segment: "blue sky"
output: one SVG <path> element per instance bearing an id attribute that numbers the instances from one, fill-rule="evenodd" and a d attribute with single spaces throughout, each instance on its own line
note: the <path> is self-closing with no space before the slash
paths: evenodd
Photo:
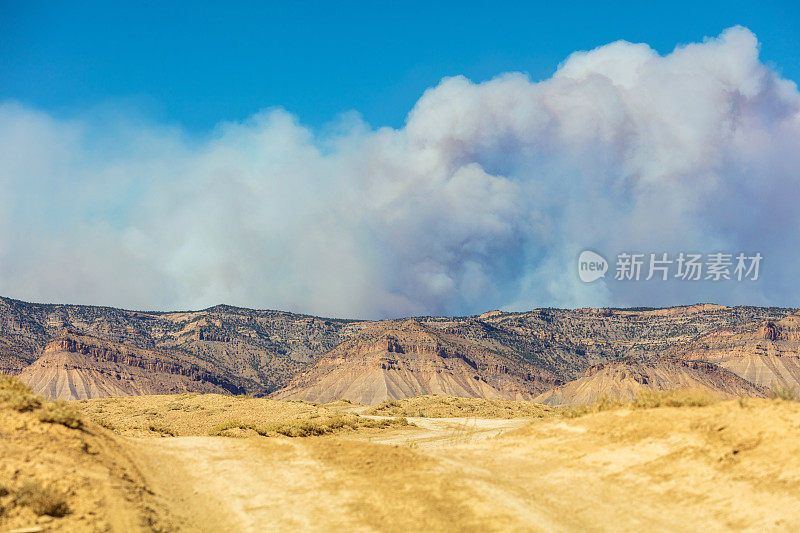
<path id="1" fill-rule="evenodd" d="M 347 110 L 358 110 L 370 125 L 400 127 L 410 109 L 423 92 L 446 76 L 461 74 L 479 82 L 506 71 L 524 71 L 534 80 L 546 79 L 572 51 L 592 48 L 619 39 L 647 43 L 663 55 L 679 44 L 698 41 L 739 23 L 751 29 L 761 41 L 761 58 L 791 80 L 800 80 L 800 3 L 792 1 L 726 2 L 413 2 L 193 2 L 79 2 L 4 1 L 0 3 L 0 99 L 15 99 L 63 118 L 103 106 L 125 106 L 158 121 L 177 124 L 190 131 L 207 131 L 221 120 L 241 120 L 264 108 L 280 106 L 297 115 L 302 123 L 318 128 Z"/>

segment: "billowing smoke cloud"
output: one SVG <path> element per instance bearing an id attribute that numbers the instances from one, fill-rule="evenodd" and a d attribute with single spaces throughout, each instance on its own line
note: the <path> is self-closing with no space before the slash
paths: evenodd
<path id="1" fill-rule="evenodd" d="M 199 308 L 222 302 L 261 308 L 279 308 L 333 316 L 379 317 L 418 314 L 467 314 L 495 308 L 520 309 L 544 306 L 667 305 L 698 302 L 798 305 L 800 250 L 800 96 L 795 85 L 759 61 L 756 37 L 738 26 L 717 37 L 661 56 L 645 45 L 618 42 L 569 56 L 551 79 L 534 83 L 522 74 L 505 74 L 479 85 L 461 77 L 449 78 L 422 94 L 402 129 L 373 129 L 354 114 L 317 136 L 283 109 L 267 110 L 242 123 L 221 123 L 209 137 L 197 138 L 173 128 L 99 114 L 79 120 L 61 120 L 12 102 L 0 105 L 0 294 L 38 301 L 65 301 L 153 309 Z M 760 252 L 765 259 L 757 282 L 580 282 L 574 265 L 578 254 L 587 247 L 613 259 L 618 252 Z"/>

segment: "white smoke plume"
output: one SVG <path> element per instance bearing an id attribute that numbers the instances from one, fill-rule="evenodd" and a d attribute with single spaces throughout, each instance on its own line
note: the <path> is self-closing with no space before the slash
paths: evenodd
<path id="1" fill-rule="evenodd" d="M 88 303 L 143 309 L 189 309 L 224 303 L 260 308 L 277 308 L 324 315 L 372 318 L 426 314 L 470 314 L 495 308 L 520 309 L 547 306 L 656 306 L 711 301 L 729 304 L 800 305 L 800 284 L 796 279 L 800 257 L 800 96 L 796 86 L 759 60 L 756 36 L 738 26 L 704 42 L 682 46 L 663 57 L 645 45 L 620 41 L 569 56 L 551 78 L 537 83 L 515 72 L 478 84 L 461 77 L 448 78 L 421 95 L 402 129 L 373 129 L 352 113 L 324 135 L 314 133 L 283 109 L 266 110 L 241 123 L 223 123 L 205 138 L 121 115 L 63 120 L 13 102 L 0 103 L 0 294 L 34 301 Z M 586 247 L 612 257 L 620 251 L 663 252 L 758 251 L 765 257 L 758 282 L 580 282 L 574 260 Z"/>

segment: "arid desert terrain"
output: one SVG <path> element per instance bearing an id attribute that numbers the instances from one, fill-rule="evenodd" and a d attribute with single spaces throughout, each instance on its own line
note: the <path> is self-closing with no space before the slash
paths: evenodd
<path id="1" fill-rule="evenodd" d="M 800 403 L 781 399 L 714 400 L 702 392 L 660 393 L 642 397 L 632 403 L 605 402 L 582 408 L 554 408 L 533 403 L 431 396 L 370 407 L 346 402 L 315 404 L 237 396 L 191 394 L 100 399 L 65 404 L 40 401 L 15 379 L 5 379 L 0 394 L 0 442 L 3 448 L 0 490 L 0 524 L 4 531 L 336 531 L 588 531 L 698 531 L 757 530 L 792 531 L 800 519 Z"/>
<path id="2" fill-rule="evenodd" d="M 0 298 L 0 531 L 765 531 L 792 531 L 800 521 L 800 317 L 791 309 L 703 305 L 664 309 L 536 310 L 525 313 L 490 312 L 476 317 L 348 321 L 225 307 L 186 313 L 150 313 L 91 307 L 41 305 Z"/>

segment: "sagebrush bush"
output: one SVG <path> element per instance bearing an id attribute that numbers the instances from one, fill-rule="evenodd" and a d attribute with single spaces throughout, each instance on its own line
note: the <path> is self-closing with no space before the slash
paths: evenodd
<path id="1" fill-rule="evenodd" d="M 347 414 L 311 420 L 303 420 L 274 424 L 263 427 L 250 423 L 234 420 L 219 425 L 209 430 L 209 435 L 214 436 L 224 435 L 226 431 L 232 429 L 251 430 L 263 436 L 270 436 L 281 435 L 289 437 L 300 437 L 319 436 L 342 430 L 364 428 L 384 428 L 394 426 L 409 426 L 409 422 L 403 416 L 395 419 L 375 420 L 363 418 L 353 414 Z"/>
<path id="2" fill-rule="evenodd" d="M 153 424 L 148 427 L 149 430 L 164 435 L 175 436 L 176 434 L 173 429 L 167 426 L 158 424 Z"/>
<path id="3" fill-rule="evenodd" d="M 709 405 L 719 400 L 707 392 L 696 390 L 673 390 L 671 391 L 644 391 L 633 403 L 633 407 L 643 409 L 661 407 L 700 407 Z"/>
<path id="4" fill-rule="evenodd" d="M 67 401 L 59 400 L 60 401 L 49 402 L 44 404 L 38 413 L 38 419 L 43 422 L 50 423 L 60 424 L 69 428 L 76 429 L 81 429 L 84 423 L 80 414 Z"/>
<path id="5" fill-rule="evenodd" d="M 94 418 L 93 421 L 102 427 L 111 431 L 112 431 L 116 432 L 117 430 L 116 426 L 114 426 L 114 424 L 108 420 L 104 418 Z"/>
<path id="6" fill-rule="evenodd" d="M 719 400 L 719 399 L 704 391 L 696 390 L 669 390 L 665 391 L 643 391 L 638 397 L 631 401 L 616 400 L 603 396 L 592 404 L 574 406 L 562 408 L 561 415 L 567 418 L 573 418 L 599 412 L 622 408 L 645 409 L 664 407 L 700 407 L 709 405 Z"/>
<path id="7" fill-rule="evenodd" d="M 242 422 L 237 420 L 233 420 L 216 426 L 209 431 L 209 436 L 218 436 L 223 435 L 225 431 L 233 429 L 252 430 L 260 435 L 265 436 L 269 433 L 267 430 L 256 426 L 255 424 Z"/>
<path id="8" fill-rule="evenodd" d="M 62 517 L 69 514 L 70 510 L 65 496 L 60 492 L 54 489 L 46 487 L 37 482 L 29 481 L 17 488 L 16 493 L 16 504 L 28 507 L 38 515 L 47 515 L 55 517 Z"/>
<path id="9" fill-rule="evenodd" d="M 32 411 L 40 407 L 42 403 L 41 398 L 33 393 L 30 387 L 14 376 L 0 374 L 0 404 L 20 412 Z"/>
<path id="10" fill-rule="evenodd" d="M 631 405 L 630 403 L 615 400 L 611 400 L 605 395 L 591 404 L 587 404 L 565 407 L 561 409 L 561 416 L 568 418 L 575 418 L 589 414 L 615 409 Z"/>
<path id="11" fill-rule="evenodd" d="M 800 400 L 800 396 L 795 388 L 788 385 L 773 385 L 770 391 L 769 395 L 770 399 L 776 400 L 791 401 L 796 401 Z"/>

